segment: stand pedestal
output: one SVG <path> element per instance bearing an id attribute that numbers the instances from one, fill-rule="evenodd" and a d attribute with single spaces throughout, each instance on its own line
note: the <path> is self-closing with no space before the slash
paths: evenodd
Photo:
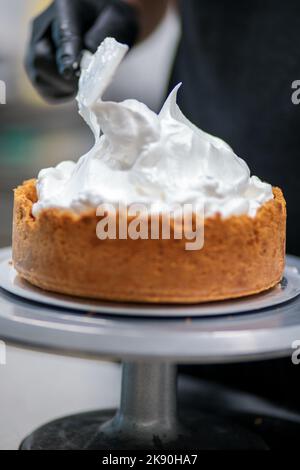
<path id="1" fill-rule="evenodd" d="M 70 416 L 49 423 L 37 430 L 23 441 L 20 448 L 24 450 L 52 449 L 125 450 L 178 450 L 225 449 L 266 449 L 264 442 L 256 435 L 234 424 L 210 415 L 203 414 L 198 411 L 177 410 L 176 366 L 165 363 L 135 362 L 126 362 L 123 366 L 122 388 L 120 408 L 117 412 L 109 411 L 98 411 Z"/>

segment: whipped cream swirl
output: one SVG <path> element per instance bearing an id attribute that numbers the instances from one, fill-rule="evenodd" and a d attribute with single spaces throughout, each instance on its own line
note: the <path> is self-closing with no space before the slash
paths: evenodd
<path id="1" fill-rule="evenodd" d="M 172 91 L 158 116 L 145 105 L 135 100 L 129 99 L 119 103 L 102 100 L 103 94 L 126 53 L 129 48 L 108 37 L 100 46 L 95 54 L 85 53 L 82 63 L 82 68 L 77 99 L 79 107 L 79 112 L 91 129 L 95 137 L 95 143 L 92 149 L 77 162 L 65 161 L 55 167 L 42 170 L 38 175 L 37 186 L 38 201 L 33 207 L 33 215 L 37 216 L 41 210 L 51 208 L 70 209 L 78 213 L 105 203 L 121 203 L 127 205 L 134 203 L 141 203 L 161 211 L 169 209 L 175 204 L 195 204 L 204 202 L 205 216 L 211 216 L 218 213 L 223 217 L 245 214 L 255 216 L 257 209 L 267 201 L 273 198 L 272 187 L 255 176 L 250 177 L 250 171 L 246 163 L 223 141 L 200 130 L 183 115 L 175 101 L 180 84 Z"/>

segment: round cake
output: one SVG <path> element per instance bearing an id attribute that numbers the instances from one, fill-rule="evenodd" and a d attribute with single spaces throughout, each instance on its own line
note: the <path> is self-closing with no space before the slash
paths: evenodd
<path id="1" fill-rule="evenodd" d="M 247 164 L 223 141 L 197 128 L 181 112 L 176 101 L 179 85 L 171 93 L 159 114 L 154 113 L 146 105 L 130 99 L 120 103 L 102 100 L 103 94 L 127 50 L 125 46 L 108 37 L 101 45 L 95 55 L 84 54 L 77 98 L 80 113 L 93 131 L 95 143 L 91 150 L 76 162 L 65 161 L 55 167 L 42 170 L 37 178 L 26 182 L 15 190 L 13 233 L 13 263 L 20 276 L 34 285 L 49 291 L 83 297 L 115 301 L 177 303 L 194 303 L 236 298 L 258 293 L 273 287 L 282 279 L 285 261 L 286 206 L 281 190 L 251 175 Z M 191 219 L 190 227 L 199 238 L 200 243 L 190 249 L 191 239 L 186 231 L 181 230 L 182 237 L 178 237 L 178 228 L 182 229 L 186 221 L 185 217 L 178 218 L 181 209 L 188 207 Z M 143 220 L 146 224 L 146 234 L 138 230 L 131 236 L 124 237 L 121 228 L 130 234 L 130 228 L 135 222 L 133 209 L 143 206 Z M 169 214 L 169 236 L 165 237 L 161 228 L 153 237 L 151 222 L 154 214 L 158 216 L 159 228 L 165 216 Z M 109 215 L 115 222 L 115 231 L 99 233 L 99 226 Z M 120 211 L 113 214 L 114 206 Z"/>
<path id="2" fill-rule="evenodd" d="M 189 251 L 185 250 L 185 240 L 151 240 L 99 240 L 96 235 L 96 227 L 99 219 L 93 210 L 78 215 L 71 211 L 64 211 L 57 209 L 49 209 L 42 211 L 37 219 L 32 216 L 32 206 L 37 200 L 35 181 L 31 180 L 26 182 L 15 191 L 15 199 L 13 233 L 13 263 L 22 278 L 37 286 L 50 291 L 91 298 L 120 301 L 178 303 L 193 303 L 240 297 L 261 292 L 276 285 L 282 278 L 285 260 L 285 233 L 286 211 L 284 198 L 280 189 L 274 188 L 274 198 L 263 205 L 258 211 L 256 217 L 242 216 L 234 216 L 224 219 L 218 216 L 205 219 L 205 241 L 202 250 Z"/>

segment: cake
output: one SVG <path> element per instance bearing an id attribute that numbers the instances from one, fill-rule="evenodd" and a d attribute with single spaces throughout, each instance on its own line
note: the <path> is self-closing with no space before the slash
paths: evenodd
<path id="1" fill-rule="evenodd" d="M 42 170 L 37 178 L 25 182 L 15 190 L 13 225 L 13 263 L 20 276 L 27 281 L 45 290 L 74 296 L 115 301 L 166 303 L 196 303 L 236 298 L 259 293 L 277 285 L 282 278 L 285 261 L 285 239 L 286 207 L 282 191 L 250 175 L 249 168 L 225 142 L 198 129 L 183 116 L 176 103 L 177 87 L 171 94 L 159 115 L 134 99 L 116 103 L 102 100 L 102 95 L 126 52 L 126 47 L 109 38 L 105 40 L 94 56 L 86 55 L 83 61 L 78 95 L 79 111 L 94 132 L 96 142 L 93 148 L 77 162 L 64 162 L 53 168 Z M 129 208 L 136 203 L 147 209 L 143 216 L 150 235 L 151 214 L 157 214 L 159 222 L 168 210 L 175 216 L 170 217 L 170 237 L 166 239 L 146 237 L 120 237 L 118 229 L 113 237 L 99 237 L 97 230 L 100 221 L 109 216 L 112 205 L 118 207 L 114 216 L 127 215 L 126 224 L 130 225 L 133 219 Z M 188 238 L 183 234 L 182 239 L 175 236 L 177 220 L 172 209 L 188 205 L 193 208 L 200 205 L 204 209 L 201 228 L 205 243 L 196 249 L 187 249 Z M 192 225 L 195 229 L 196 214 L 191 210 Z M 115 217 L 117 230 L 121 219 Z M 104 206 L 104 212 L 99 212 L 99 205 Z"/>

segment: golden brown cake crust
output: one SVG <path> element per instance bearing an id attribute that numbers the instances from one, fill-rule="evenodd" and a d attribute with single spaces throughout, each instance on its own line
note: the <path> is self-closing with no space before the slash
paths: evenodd
<path id="1" fill-rule="evenodd" d="M 223 219 L 219 216 L 205 219 L 205 238 L 204 249 L 197 251 L 185 251 L 185 240 L 99 240 L 96 235 L 96 226 L 99 220 L 94 210 L 78 215 L 70 211 L 62 211 L 58 209 L 49 209 L 42 211 L 36 219 L 31 215 L 32 205 L 36 200 L 35 180 L 29 180 L 15 190 L 13 230 L 13 263 L 22 278 L 41 288 L 51 291 L 83 297 L 119 301 L 177 303 L 194 303 L 240 297 L 260 292 L 275 286 L 282 278 L 285 259 L 286 204 L 280 188 L 273 188 L 274 199 L 264 204 L 258 211 L 254 218 L 242 215 Z"/>

